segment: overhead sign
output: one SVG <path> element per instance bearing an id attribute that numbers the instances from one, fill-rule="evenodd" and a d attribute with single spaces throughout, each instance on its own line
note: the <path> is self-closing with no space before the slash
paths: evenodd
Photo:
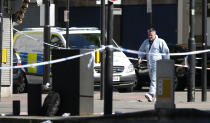
<path id="1" fill-rule="evenodd" d="M 109 1 L 113 2 L 113 4 L 119 4 L 117 5 L 121 4 L 121 0 L 110 0 Z M 101 0 L 96 0 L 96 4 L 101 4 Z M 109 0 L 107 0 L 105 0 L 105 4 L 108 4 L 108 1 Z"/>
<path id="2" fill-rule="evenodd" d="M 147 0 L 147 13 L 152 13 L 152 0 Z"/>
<path id="3" fill-rule="evenodd" d="M 113 15 L 122 15 L 122 8 L 113 8 Z"/>
<path id="4" fill-rule="evenodd" d="M 36 3 L 39 7 L 42 3 L 43 5 L 43 0 L 30 0 L 30 3 Z"/>
<path id="5" fill-rule="evenodd" d="M 68 10 L 64 10 L 64 22 L 69 22 L 69 11 Z"/>

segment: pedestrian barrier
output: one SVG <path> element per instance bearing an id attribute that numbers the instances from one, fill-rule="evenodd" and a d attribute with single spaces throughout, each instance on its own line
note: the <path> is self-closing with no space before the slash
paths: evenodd
<path id="1" fill-rule="evenodd" d="M 189 66 L 185 64 L 174 64 L 174 66 L 181 67 L 183 67 L 188 68 Z M 128 57 L 129 59 L 134 60 L 138 60 L 138 58 Z M 195 69 L 202 69 L 202 67 L 195 66 Z M 143 59 L 142 61 L 148 61 L 144 59 Z M 210 70 L 210 68 L 206 67 L 208 68 L 205 69 Z"/>
<path id="2" fill-rule="evenodd" d="M 175 66 L 183 67 L 188 68 L 190 66 L 186 65 L 180 64 L 175 64 Z M 202 67 L 197 67 L 197 66 L 194 68 L 198 69 L 202 69 Z M 206 67 L 208 68 L 205 69 L 210 70 L 210 68 Z"/>

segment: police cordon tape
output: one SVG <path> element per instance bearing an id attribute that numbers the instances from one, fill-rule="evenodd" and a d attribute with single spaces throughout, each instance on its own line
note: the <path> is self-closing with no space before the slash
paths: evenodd
<path id="1" fill-rule="evenodd" d="M 102 47 L 89 52 L 77 55 L 64 58 L 48 61 L 41 62 L 39 63 L 29 64 L 17 66 L 0 67 L 0 69 L 14 69 L 18 68 L 33 67 L 44 65 L 57 63 L 70 60 L 84 56 L 88 55 L 92 55 L 90 59 L 90 62 L 88 64 L 89 67 L 90 65 L 91 64 L 93 59 L 94 59 L 94 55 L 93 54 L 97 51 L 98 51 L 102 52 L 105 48 L 110 47 L 108 48 L 113 48 L 113 49 L 128 53 L 134 54 L 138 54 L 139 52 L 134 50 L 126 49 L 117 47 L 113 47 L 113 45 L 109 45 L 107 46 L 102 46 Z M 173 56 L 184 55 L 182 54 L 186 55 L 199 54 L 207 52 L 210 52 L 210 49 L 206 50 L 204 50 L 188 52 L 180 53 L 171 53 L 167 54 L 168 55 Z M 166 55 L 166 54 L 160 54 L 162 55 Z M 146 54 L 148 53 L 144 53 L 142 54 Z M 149 54 L 151 54 L 150 52 Z M 152 54 L 154 54 L 153 52 Z M 182 64 L 181 66 L 183 66 Z"/>
<path id="2" fill-rule="evenodd" d="M 175 64 L 175 66 L 183 67 L 188 68 L 190 66 L 186 65 Z M 197 66 L 194 68 L 198 69 L 202 69 L 202 67 L 197 67 Z M 210 68 L 205 68 L 208 70 L 210 70 Z"/>
<path id="3" fill-rule="evenodd" d="M 14 69 L 18 68 L 33 67 L 39 66 L 43 65 L 52 64 L 69 60 L 81 57 L 87 55 L 91 55 L 88 65 L 89 68 L 92 62 L 95 58 L 94 57 L 95 55 L 93 54 L 97 51 L 102 51 L 106 48 L 108 48 L 108 47 L 119 51 L 137 55 L 140 54 L 150 55 L 154 55 L 156 53 L 149 53 L 141 52 L 134 50 L 119 47 L 115 47 L 112 45 L 108 45 L 106 46 L 102 45 L 101 48 L 96 49 L 93 51 L 85 53 L 78 55 L 73 56 L 59 59 L 55 60 L 47 61 L 31 64 L 22 65 L 18 66 L 1 67 L 0 68 L 1 69 Z M 178 56 L 186 56 L 190 55 L 199 54 L 210 52 L 210 49 L 206 49 L 206 50 L 193 51 L 189 52 L 177 53 L 172 53 L 166 54 L 162 53 L 161 55 Z M 12 28 L 16 31 L 23 34 L 23 35 L 32 39 L 36 41 L 41 41 L 28 35 L 14 28 Z M 46 45 L 60 49 L 69 49 L 71 48 L 66 48 L 60 47 L 50 44 L 43 42 Z M 195 68 L 202 69 L 201 67 L 197 67 Z M 176 66 L 179 64 L 175 64 Z M 178 66 L 182 66 L 184 65 L 180 65 Z M 208 70 L 210 69 L 208 68 L 207 68 Z M 187 68 L 187 65 L 186 66 Z"/>
<path id="4" fill-rule="evenodd" d="M 0 67 L 0 69 L 15 69 L 20 68 L 33 67 L 40 66 L 44 65 L 57 63 L 66 61 L 81 57 L 83 56 L 95 54 L 94 53 L 97 51 L 105 50 L 102 48 L 98 48 L 100 49 L 96 49 L 96 50 L 81 54 L 77 55 L 64 58 L 54 60 L 41 62 L 39 63 L 29 64 L 17 66 L 12 66 L 4 67 Z M 90 60 L 94 58 L 93 57 L 91 58 L 90 59 Z M 90 64 L 93 62 L 89 63 L 91 62 L 88 63 Z"/>

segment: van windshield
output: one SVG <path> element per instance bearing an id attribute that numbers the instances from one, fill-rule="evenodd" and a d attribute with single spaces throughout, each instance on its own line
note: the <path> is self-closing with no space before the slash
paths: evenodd
<path id="1" fill-rule="evenodd" d="M 69 45 L 71 45 L 68 47 L 72 48 L 79 49 L 92 49 L 99 48 L 100 46 L 100 34 L 70 34 L 69 37 L 69 41 L 70 41 Z M 66 38 L 66 34 L 62 35 Z"/>

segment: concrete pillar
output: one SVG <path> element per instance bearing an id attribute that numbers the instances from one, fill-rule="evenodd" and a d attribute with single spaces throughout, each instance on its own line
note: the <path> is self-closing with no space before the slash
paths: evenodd
<path id="1" fill-rule="evenodd" d="M 5 62 L 2 62 L 1 66 L 4 67 L 8 66 L 12 66 L 13 50 L 12 45 L 13 35 L 12 24 L 12 20 L 10 15 L 6 13 L 4 13 L 3 20 L 3 36 L 2 47 L 0 47 L 1 49 L 5 49 L 6 53 L 5 58 L 6 58 Z M 1 72 L 1 95 L 0 97 L 8 97 L 12 96 L 12 92 L 13 78 L 13 70 L 11 69 L 2 69 Z"/>
<path id="2" fill-rule="evenodd" d="M 162 109 L 173 109 L 175 108 L 174 99 L 174 71 L 175 73 L 174 66 L 174 61 L 172 60 L 161 60 L 157 61 L 157 75 L 156 73 L 157 79 L 157 85 L 156 98 L 155 109 L 161 110 Z"/>

